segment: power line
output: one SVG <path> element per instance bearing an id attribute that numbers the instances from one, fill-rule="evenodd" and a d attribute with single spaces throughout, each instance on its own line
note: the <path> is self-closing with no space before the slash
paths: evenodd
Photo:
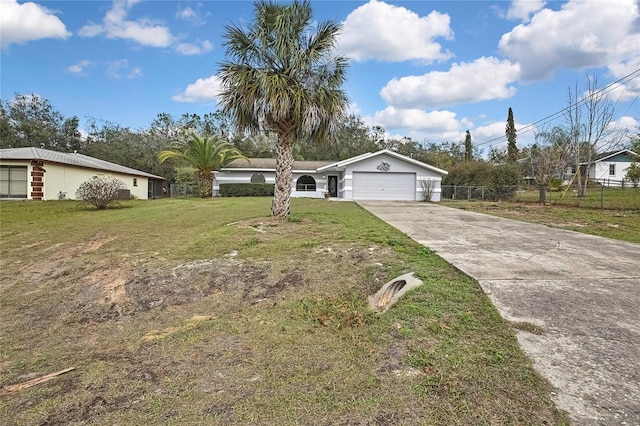
<path id="1" fill-rule="evenodd" d="M 517 134 L 527 133 L 533 130 L 538 124 L 549 121 L 557 116 L 565 113 L 568 109 L 579 106 L 595 96 L 603 95 L 613 90 L 618 87 L 617 85 L 624 82 L 628 82 L 636 78 L 640 77 L 640 68 L 607 85 L 603 88 L 582 98 L 573 105 L 571 104 L 556 112 L 548 115 L 532 123 L 515 130 Z M 501 136 L 473 145 L 476 147 L 488 144 L 493 142 L 506 140 L 506 134 L 505 136 Z"/>

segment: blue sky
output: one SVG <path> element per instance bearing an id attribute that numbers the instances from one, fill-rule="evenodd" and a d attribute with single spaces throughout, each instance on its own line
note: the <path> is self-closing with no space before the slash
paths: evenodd
<path id="1" fill-rule="evenodd" d="M 352 107 L 370 126 L 380 125 L 393 137 L 409 136 L 418 141 L 463 141 L 465 131 L 470 129 L 474 143 L 484 147 L 505 145 L 503 140 L 483 143 L 503 136 L 508 108 L 512 106 L 517 128 L 529 125 L 567 106 L 567 87 L 584 83 L 587 74 L 597 76 L 602 87 L 626 76 L 632 75 L 607 93 L 616 106 L 616 125 L 638 132 L 640 116 L 640 7 L 637 0 L 539 1 L 312 1 L 315 20 L 333 19 L 343 24 L 337 51 L 351 59 L 346 88 Z M 89 116 L 134 128 L 147 127 L 159 112 L 178 117 L 184 113 L 203 114 L 217 110 L 216 97 L 219 86 L 216 76 L 218 64 L 224 58 L 223 35 L 224 25 L 249 23 L 253 17 L 252 1 L 34 1 L 0 0 L 1 62 L 0 95 L 6 101 L 16 93 L 34 93 L 47 99 L 66 116 L 78 115 L 84 127 Z M 531 141 L 534 132 L 521 132 L 519 144 Z"/>

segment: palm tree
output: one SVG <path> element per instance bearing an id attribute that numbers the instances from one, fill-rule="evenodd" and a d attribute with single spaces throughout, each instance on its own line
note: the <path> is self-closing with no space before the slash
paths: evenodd
<path id="1" fill-rule="evenodd" d="M 232 161 L 236 159 L 240 159 L 249 160 L 242 153 L 231 144 L 223 140 L 216 136 L 201 137 L 194 133 L 190 133 L 190 138 L 186 141 L 177 142 L 172 145 L 158 154 L 158 160 L 162 163 L 169 159 L 180 159 L 192 166 L 197 170 L 196 177 L 199 189 L 199 193 L 202 198 L 211 197 L 214 177 L 213 171 L 218 170 Z"/>
<path id="2" fill-rule="evenodd" d="M 224 111 L 231 114 L 239 131 L 245 133 L 273 132 L 277 135 L 276 182 L 272 207 L 272 216 L 285 217 L 289 215 L 293 160 L 293 145 L 300 137 L 308 136 L 317 141 L 326 141 L 333 137 L 348 103 L 347 97 L 341 87 L 345 79 L 347 58 L 331 55 L 342 25 L 331 21 L 319 23 L 314 34 L 312 27 L 312 11 L 309 1 L 296 1 L 288 5 L 280 5 L 273 1 L 260 0 L 254 3 L 255 19 L 246 29 L 232 25 L 225 27 L 225 45 L 229 60 L 221 64 L 219 75 L 222 85 L 220 101 Z"/>

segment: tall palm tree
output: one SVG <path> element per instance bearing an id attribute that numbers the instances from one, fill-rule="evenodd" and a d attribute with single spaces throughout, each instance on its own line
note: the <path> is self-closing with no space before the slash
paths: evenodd
<path id="1" fill-rule="evenodd" d="M 309 1 L 296 1 L 288 5 L 281 5 L 273 1 L 261 0 L 254 3 L 255 13 L 254 21 L 245 29 L 231 24 L 225 28 L 225 44 L 228 61 L 221 63 L 219 75 L 222 85 L 220 100 L 223 110 L 231 114 L 239 131 L 247 133 L 272 132 L 277 135 L 276 183 L 272 205 L 272 214 L 277 217 L 285 217 L 289 215 L 292 177 L 294 142 L 304 136 L 309 136 L 320 142 L 333 137 L 349 101 L 341 87 L 345 80 L 347 58 L 331 55 L 342 25 L 331 21 L 322 22 L 312 29 L 312 11 Z"/>
<path id="2" fill-rule="evenodd" d="M 172 145 L 158 154 L 158 160 L 162 163 L 169 159 L 180 159 L 192 166 L 197 170 L 196 177 L 199 189 L 199 193 L 202 198 L 211 197 L 212 193 L 214 177 L 213 171 L 218 170 L 232 161 L 236 159 L 243 159 L 249 161 L 242 153 L 231 144 L 216 136 L 203 137 L 191 132 L 189 140 L 177 142 Z"/>

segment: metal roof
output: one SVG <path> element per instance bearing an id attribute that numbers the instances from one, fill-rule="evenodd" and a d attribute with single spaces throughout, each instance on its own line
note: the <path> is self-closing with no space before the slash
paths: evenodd
<path id="1" fill-rule="evenodd" d="M 119 173 L 140 176 L 157 179 L 164 179 L 163 177 L 150 174 L 145 172 L 77 153 L 66 153 L 38 148 L 32 147 L 25 147 L 23 148 L 10 148 L 0 149 L 0 160 L 37 160 L 74 166 L 78 167 L 102 170 Z"/>

